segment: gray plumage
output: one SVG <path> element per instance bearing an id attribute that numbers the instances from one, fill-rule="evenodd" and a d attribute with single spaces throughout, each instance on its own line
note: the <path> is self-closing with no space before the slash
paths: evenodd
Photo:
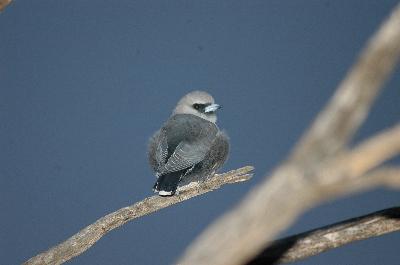
<path id="1" fill-rule="evenodd" d="M 162 196 L 170 196 L 174 195 L 178 186 L 194 181 L 199 181 L 215 173 L 223 164 L 226 160 L 229 152 L 229 145 L 228 136 L 223 132 L 219 130 L 216 124 L 216 112 L 220 107 L 208 93 L 200 91 L 193 91 L 182 98 L 178 103 L 171 116 L 159 131 L 158 131 L 150 138 L 149 145 L 148 156 L 150 165 L 156 174 L 157 180 L 153 189 Z"/>

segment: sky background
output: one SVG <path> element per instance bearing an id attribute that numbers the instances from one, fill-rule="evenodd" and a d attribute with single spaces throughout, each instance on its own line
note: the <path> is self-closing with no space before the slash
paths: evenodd
<path id="1" fill-rule="evenodd" d="M 219 126 L 227 131 L 231 138 L 231 153 L 223 171 L 247 165 L 255 166 L 255 176 L 251 181 L 229 186 L 133 221 L 108 234 L 85 253 L 72 260 L 68 264 L 171 264 L 206 226 L 236 203 L 286 156 L 299 137 L 328 100 L 365 43 L 397 1 L 169 1 L 24 1 L 12 2 L 0 16 L 0 260 L 2 264 L 18 264 L 60 242 L 106 214 L 151 195 L 155 178 L 147 163 L 146 147 L 148 139 L 168 117 L 179 98 L 191 90 L 199 89 L 209 91 L 223 107 L 219 114 Z M 329 202 L 305 213 L 282 236 L 300 232 L 385 208 L 399 205 L 400 193 L 382 188 Z M 352 244 L 294 264 L 360 264 L 371 265 L 394 264 L 399 258 L 400 233 L 392 234 Z M 355 137 L 354 144 L 398 122 L 400 115 L 400 74 L 399 66 L 374 106 L 368 118 Z"/>

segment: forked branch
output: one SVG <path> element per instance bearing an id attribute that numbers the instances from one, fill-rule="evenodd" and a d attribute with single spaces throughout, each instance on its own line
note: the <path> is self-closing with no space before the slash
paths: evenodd
<path id="1" fill-rule="evenodd" d="M 206 229 L 187 249 L 176 264 L 183 265 L 222 265 L 226 264 L 235 265 L 244 264 L 259 253 L 267 243 L 272 241 L 276 235 L 293 223 L 300 214 L 309 208 L 318 204 L 328 198 L 336 198 L 341 195 L 349 183 L 359 181 L 359 187 L 353 187 L 347 191 L 356 191 L 363 186 L 363 174 L 377 166 L 386 159 L 398 154 L 398 149 L 389 152 L 379 144 L 385 145 L 387 136 L 383 136 L 376 147 L 388 156 L 379 159 L 370 153 L 371 157 L 361 157 L 361 161 L 356 162 L 357 156 L 353 155 L 353 165 L 358 164 L 353 168 L 349 167 L 345 159 L 340 159 L 348 154 L 355 154 L 347 150 L 347 145 L 356 131 L 365 119 L 375 98 L 383 87 L 384 82 L 393 71 L 400 54 L 400 5 L 399 3 L 378 31 L 370 40 L 358 59 L 339 86 L 335 94 L 310 128 L 300 140 L 287 161 L 282 164 L 258 186 L 251 191 L 237 207 L 224 215 Z M 394 141 L 398 144 L 399 138 L 393 138 Z"/>

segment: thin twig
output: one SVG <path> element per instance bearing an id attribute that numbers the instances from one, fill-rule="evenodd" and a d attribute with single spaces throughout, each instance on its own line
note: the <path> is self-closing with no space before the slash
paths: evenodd
<path id="1" fill-rule="evenodd" d="M 179 189 L 179 195 L 170 197 L 151 196 L 130 206 L 122 208 L 99 219 L 94 223 L 86 227 L 65 241 L 34 257 L 25 262 L 24 265 L 55 264 L 61 264 L 82 253 L 92 246 L 102 237 L 110 231 L 121 226 L 127 222 L 139 217 L 149 214 L 164 208 L 184 201 L 196 196 L 215 190 L 226 184 L 231 184 L 244 181 L 251 179 L 253 167 L 248 166 L 222 174 L 216 175 L 201 183 L 193 182 Z"/>
<path id="2" fill-rule="evenodd" d="M 267 242 L 272 240 L 280 232 L 294 222 L 298 215 L 310 207 L 317 204 L 321 201 L 321 188 L 315 184 L 319 182 L 319 176 L 324 172 L 326 164 L 330 164 L 343 150 L 353 135 L 365 118 L 373 101 L 387 78 L 393 70 L 400 54 L 400 3 L 374 36 L 373 36 L 355 64 L 339 87 L 337 92 L 296 147 L 289 159 L 274 171 L 270 178 L 266 178 L 263 183 L 251 191 L 237 207 L 224 215 L 206 229 L 187 249 L 183 256 L 178 260 L 177 265 L 222 265 L 226 264 L 235 265 L 243 264 L 260 252 Z M 340 178 L 344 172 L 339 172 L 336 176 Z"/>
<path id="3" fill-rule="evenodd" d="M 5 8 L 7 6 L 11 3 L 11 0 L 0 0 L 0 12 L 2 12 Z"/>
<path id="4" fill-rule="evenodd" d="M 375 169 L 360 177 L 347 179 L 347 180 L 342 179 L 336 182 L 324 183 L 320 186 L 319 195 L 321 202 L 325 201 L 332 198 L 337 198 L 351 193 L 364 191 L 370 189 L 381 186 L 388 188 L 400 189 L 400 169 L 391 167 L 384 167 Z"/>
<path id="5" fill-rule="evenodd" d="M 400 230 L 400 207 L 395 207 L 376 212 L 363 216 L 351 219 L 320 228 L 309 231 L 272 242 L 261 254 L 246 265 L 271 264 L 295 262 L 331 249 L 337 248 L 353 242 L 370 238 L 375 237 Z M 396 177 L 400 179 L 400 172 L 398 168 Z"/>
<path id="6" fill-rule="evenodd" d="M 337 188 L 342 189 L 344 194 L 348 190 L 354 189 L 354 186 L 368 186 L 370 179 L 362 176 L 383 162 L 392 158 L 398 154 L 400 154 L 400 124 L 391 128 L 389 128 L 372 137 L 371 137 L 357 145 L 350 151 L 339 153 L 330 163 L 326 163 L 318 176 L 315 176 L 314 183 L 320 187 L 322 195 L 321 200 L 329 196 L 329 191 L 332 191 L 337 197 L 338 193 Z"/>
<path id="7" fill-rule="evenodd" d="M 369 139 L 360 144 L 353 149 L 344 160 L 347 161 L 352 161 L 346 173 L 352 176 L 359 176 L 363 174 L 369 170 L 400 153 L 400 124 L 398 124 Z"/>

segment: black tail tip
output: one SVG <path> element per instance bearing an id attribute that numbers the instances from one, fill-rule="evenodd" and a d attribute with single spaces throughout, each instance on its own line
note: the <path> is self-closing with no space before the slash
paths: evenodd
<path id="1" fill-rule="evenodd" d="M 158 187 L 160 186 L 158 182 L 156 182 L 153 187 L 153 191 L 154 193 L 158 193 L 159 196 L 166 197 L 172 196 L 176 193 L 176 189 L 170 190 L 168 190 L 164 188 L 165 189 Z"/>

